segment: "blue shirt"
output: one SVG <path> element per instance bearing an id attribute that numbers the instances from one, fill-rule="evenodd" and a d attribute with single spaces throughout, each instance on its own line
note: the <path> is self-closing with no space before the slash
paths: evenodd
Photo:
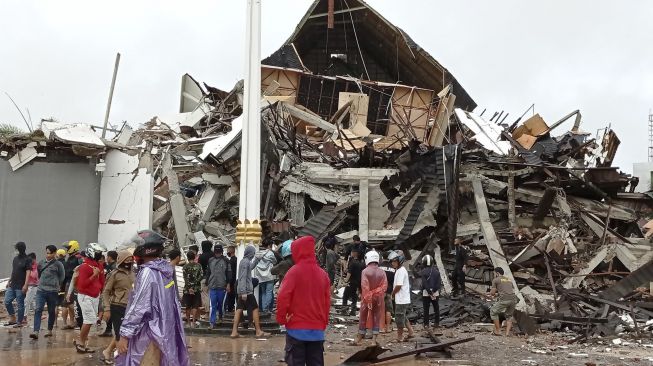
<path id="1" fill-rule="evenodd" d="M 288 329 L 287 332 L 288 335 L 298 340 L 303 341 L 325 341 L 325 332 L 322 330 L 308 330 Z"/>

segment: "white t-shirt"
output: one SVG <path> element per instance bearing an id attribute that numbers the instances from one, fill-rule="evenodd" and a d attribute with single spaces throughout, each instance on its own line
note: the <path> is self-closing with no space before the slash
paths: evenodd
<path id="1" fill-rule="evenodd" d="M 403 266 L 398 269 L 397 268 L 394 278 L 393 288 L 394 287 L 401 285 L 401 289 L 395 294 L 395 304 L 411 304 L 410 293 L 410 286 L 408 272 Z"/>

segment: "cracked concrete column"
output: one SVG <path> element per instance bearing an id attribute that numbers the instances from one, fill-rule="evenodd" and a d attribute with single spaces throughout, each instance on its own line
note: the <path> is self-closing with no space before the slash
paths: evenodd
<path id="1" fill-rule="evenodd" d="M 369 241 L 369 179 L 361 179 L 359 186 L 359 227 L 358 232 L 360 237 L 362 241 Z"/>

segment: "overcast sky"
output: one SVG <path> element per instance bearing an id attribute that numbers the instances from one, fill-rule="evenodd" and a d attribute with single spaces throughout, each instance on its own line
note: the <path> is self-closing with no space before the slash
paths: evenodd
<path id="1" fill-rule="evenodd" d="M 369 4 L 402 29 L 453 73 L 478 104 L 478 110 L 504 110 L 510 113 L 509 121 L 522 114 L 532 102 L 547 122 L 552 123 L 572 110 L 581 109 L 583 116 L 582 130 L 595 134 L 598 129 L 611 123 L 622 141 L 616 163 L 630 173 L 633 162 L 647 160 L 647 114 L 653 102 L 653 4 L 647 0 L 610 1 L 596 0 L 549 0 L 545 1 L 503 0 L 400 0 L 368 0 Z M 54 117 L 63 122 L 83 122 L 101 124 L 104 116 L 115 55 L 119 51 L 122 57 L 110 121 L 118 126 L 124 120 L 135 126 L 157 115 L 169 115 L 178 111 L 181 74 L 189 73 L 200 81 L 227 90 L 243 75 L 245 12 L 245 0 L 179 1 L 53 1 L 3 0 L 0 4 L 0 121 L 24 127 L 24 123 L 4 92 L 8 92 L 23 110 L 27 107 L 35 124 L 42 118 Z M 263 0 L 263 58 L 277 49 L 292 32 L 312 0 Z"/>

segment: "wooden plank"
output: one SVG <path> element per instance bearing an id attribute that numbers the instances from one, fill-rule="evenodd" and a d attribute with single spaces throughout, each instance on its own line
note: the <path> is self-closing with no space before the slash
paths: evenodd
<path id="1" fill-rule="evenodd" d="M 294 117 L 313 125 L 322 129 L 330 133 L 336 132 L 336 126 L 324 120 L 318 116 L 300 109 L 290 104 L 283 103 L 283 107 L 288 113 Z"/>
<path id="2" fill-rule="evenodd" d="M 608 247 L 603 245 L 597 252 L 592 259 L 588 262 L 586 267 L 581 270 L 578 274 L 580 276 L 570 277 L 566 278 L 562 285 L 566 289 L 577 288 L 585 278 L 589 274 L 605 259 L 608 253 Z"/>
<path id="3" fill-rule="evenodd" d="M 472 183 L 477 211 L 479 219 L 487 248 L 488 247 L 490 258 L 494 266 L 503 268 L 505 276 L 511 280 L 516 294 L 520 301 L 518 305 L 517 305 L 520 310 L 525 308 L 526 306 L 524 299 L 518 288 L 511 270 L 505 255 L 491 223 L 487 205 L 485 198 L 481 181 L 473 178 Z"/>
<path id="4" fill-rule="evenodd" d="M 436 245 L 434 249 L 434 253 L 436 265 L 440 274 L 442 285 L 444 289 L 445 294 L 452 294 L 452 287 L 441 257 L 441 250 L 439 245 Z"/>

